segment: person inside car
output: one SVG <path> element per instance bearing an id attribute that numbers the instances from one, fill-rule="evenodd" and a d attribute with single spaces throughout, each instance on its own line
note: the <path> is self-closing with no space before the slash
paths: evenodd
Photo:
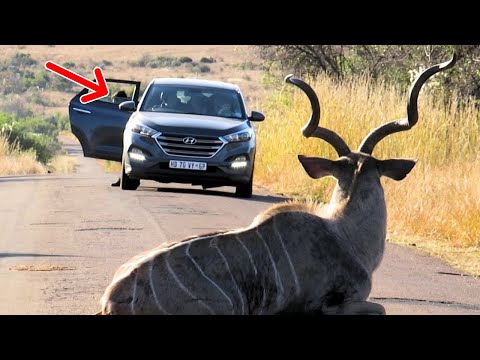
<path id="1" fill-rule="evenodd" d="M 218 117 L 219 116 L 226 117 L 230 117 L 234 116 L 234 113 L 232 107 L 230 103 L 225 103 L 221 105 L 217 112 Z"/>
<path id="2" fill-rule="evenodd" d="M 207 115 L 207 105 L 205 101 L 205 97 L 202 95 L 195 95 L 197 96 L 192 96 L 188 104 L 190 108 L 190 112 L 195 114 L 206 115 Z"/>
<path id="3" fill-rule="evenodd" d="M 223 96 L 216 98 L 215 101 L 216 116 L 227 117 L 240 117 L 241 115 L 233 109 L 232 101 L 227 97 Z"/>
<path id="4" fill-rule="evenodd" d="M 154 111 L 159 111 L 164 112 L 164 110 L 159 110 L 162 109 L 168 109 L 174 111 L 172 112 L 176 112 L 180 111 L 183 104 L 177 96 L 176 91 L 167 89 L 167 90 L 162 91 L 160 94 L 160 103 L 152 107 L 153 112 Z"/>
<path id="5" fill-rule="evenodd" d="M 123 90 L 119 90 L 112 95 L 112 102 L 116 104 L 120 104 L 121 102 L 129 100 L 129 98 L 125 91 Z"/>

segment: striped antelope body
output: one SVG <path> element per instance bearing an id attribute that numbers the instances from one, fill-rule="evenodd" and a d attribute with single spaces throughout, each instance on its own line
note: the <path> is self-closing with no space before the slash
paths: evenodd
<path id="1" fill-rule="evenodd" d="M 340 136 L 330 130 L 319 126 L 320 108 L 318 99 L 312 88 L 301 80 L 286 76 L 286 82 L 295 85 L 305 92 L 311 102 L 312 117 L 302 130 L 304 136 L 320 138 L 334 147 L 339 157 L 335 160 L 299 155 L 298 159 L 309 176 L 315 179 L 330 175 L 338 181 L 329 204 L 290 202 L 276 205 L 257 216 L 251 224 L 245 228 L 191 237 L 171 244 L 163 244 L 153 250 L 137 255 L 118 269 L 102 297 L 100 314 L 244 314 L 261 315 L 295 313 L 334 314 L 386 314 L 382 305 L 367 301 L 372 286 L 372 274 L 382 261 L 386 235 L 386 205 L 380 177 L 384 175 L 397 181 L 405 178 L 415 165 L 415 160 L 407 159 L 378 160 L 371 155 L 376 144 L 389 134 L 410 129 L 418 121 L 417 100 L 422 84 L 435 73 L 453 66 L 456 60 L 455 53 L 451 60 L 426 69 L 412 84 L 407 107 L 408 117 L 384 124 L 366 136 L 357 151 L 352 151 Z"/>

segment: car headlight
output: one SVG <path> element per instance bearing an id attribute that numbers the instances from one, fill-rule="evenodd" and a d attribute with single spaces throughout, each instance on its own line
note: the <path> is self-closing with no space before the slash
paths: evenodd
<path id="1" fill-rule="evenodd" d="M 237 156 L 231 164 L 231 168 L 236 169 L 242 169 L 246 167 L 247 167 L 248 163 L 247 157 L 245 156 Z"/>
<path id="2" fill-rule="evenodd" d="M 129 127 L 131 131 L 145 136 L 150 136 L 154 135 L 158 133 L 158 131 L 151 128 L 145 125 L 144 125 L 137 123 L 135 124 L 133 124 Z"/>
<path id="3" fill-rule="evenodd" d="M 134 160 L 139 161 L 141 162 L 146 160 L 146 158 L 145 154 L 141 149 L 134 147 L 132 147 L 129 152 L 129 157 Z"/>
<path id="4" fill-rule="evenodd" d="M 223 136 L 224 139 L 229 142 L 236 142 L 247 141 L 251 139 L 252 137 L 252 130 L 250 129 L 246 130 L 243 130 L 239 132 Z"/>

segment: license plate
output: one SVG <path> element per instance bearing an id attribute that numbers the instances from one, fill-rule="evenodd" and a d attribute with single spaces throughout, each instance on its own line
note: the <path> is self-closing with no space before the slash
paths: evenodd
<path id="1" fill-rule="evenodd" d="M 207 167 L 207 163 L 203 162 L 182 161 L 174 160 L 170 160 L 169 165 L 170 168 L 179 169 L 195 170 L 202 171 L 206 171 Z"/>

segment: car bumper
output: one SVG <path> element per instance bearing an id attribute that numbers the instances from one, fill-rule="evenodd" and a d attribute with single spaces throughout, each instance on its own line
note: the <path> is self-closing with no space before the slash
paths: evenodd
<path id="1" fill-rule="evenodd" d="M 132 134 L 125 139 L 124 155 L 125 163 L 125 172 L 131 179 L 147 179 L 165 183 L 186 183 L 194 185 L 215 186 L 239 185 L 248 183 L 252 176 L 255 153 L 255 145 L 253 140 L 235 143 L 226 143 L 212 158 L 167 155 L 153 138 Z M 199 170 L 173 169 L 169 167 L 170 160 L 204 162 L 208 165 L 205 171 Z M 243 156 L 247 161 L 238 162 L 234 160 Z M 135 147 L 137 154 L 131 152 Z M 139 157 L 138 150 L 142 151 Z"/>

